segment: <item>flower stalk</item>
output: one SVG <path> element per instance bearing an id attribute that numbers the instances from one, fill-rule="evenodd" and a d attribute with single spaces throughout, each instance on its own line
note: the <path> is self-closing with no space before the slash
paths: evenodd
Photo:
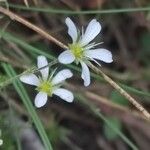
<path id="1" fill-rule="evenodd" d="M 12 83 L 12 81 L 22 76 L 23 75 L 30 73 L 36 73 L 43 69 L 47 67 L 50 67 L 58 63 L 57 59 L 51 62 L 47 65 L 43 67 L 39 68 L 35 67 L 30 68 L 26 70 L 20 74 L 19 74 L 16 76 L 9 79 L 8 80 L 1 83 L 0 84 L 0 90 L 6 86 Z"/>

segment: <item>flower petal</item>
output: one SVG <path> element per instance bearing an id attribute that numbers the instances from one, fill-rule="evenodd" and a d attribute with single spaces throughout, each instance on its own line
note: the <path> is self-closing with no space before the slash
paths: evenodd
<path id="1" fill-rule="evenodd" d="M 68 64 L 72 63 L 75 59 L 75 57 L 70 50 L 65 50 L 67 51 L 62 52 L 59 56 L 58 58 L 59 62 L 64 64 Z"/>
<path id="2" fill-rule="evenodd" d="M 39 69 L 43 67 L 48 65 L 48 62 L 45 56 L 38 56 L 37 60 L 37 64 L 38 68 Z M 48 79 L 49 71 L 49 67 L 46 67 L 40 70 L 40 71 L 44 80 L 47 80 Z"/>
<path id="3" fill-rule="evenodd" d="M 36 107 L 39 108 L 45 105 L 47 101 L 48 98 L 47 93 L 41 92 L 40 92 L 36 95 L 35 99 L 35 103 L 34 101 Z"/>
<path id="4" fill-rule="evenodd" d="M 27 84 L 37 86 L 41 83 L 40 82 L 37 76 L 33 74 L 30 74 L 26 75 L 22 75 L 20 78 L 21 81 Z"/>
<path id="5" fill-rule="evenodd" d="M 66 24 L 68 28 L 68 33 L 71 37 L 73 42 L 76 42 L 78 36 L 77 29 L 75 25 L 72 20 L 68 17 L 67 17 L 65 21 Z"/>
<path id="6" fill-rule="evenodd" d="M 82 46 L 84 46 L 88 44 L 90 42 L 99 34 L 101 30 L 101 26 L 99 22 L 98 23 L 96 19 L 95 19 L 91 20 L 91 21 L 86 29 L 85 33 L 82 38 L 80 42 Z"/>
<path id="7" fill-rule="evenodd" d="M 84 81 L 84 86 L 88 86 L 90 83 L 90 72 L 88 67 L 84 62 L 80 62 L 82 67 L 82 72 L 81 76 Z"/>
<path id="8" fill-rule="evenodd" d="M 107 63 L 111 63 L 113 61 L 112 58 L 112 53 L 109 51 L 105 49 L 96 49 L 92 50 L 89 50 L 85 51 L 84 55 L 85 53 L 85 57 L 86 56 L 90 58 L 97 59 Z"/>
<path id="9" fill-rule="evenodd" d="M 74 75 L 72 73 L 69 69 L 65 69 L 63 70 L 62 70 L 56 74 L 56 75 L 52 80 L 52 84 L 56 85 L 57 84 L 61 83 L 62 82 L 68 78 L 70 78 Z"/>
<path id="10" fill-rule="evenodd" d="M 73 102 L 74 97 L 72 93 L 72 92 L 69 91 L 65 89 L 61 88 L 54 90 L 53 93 L 54 94 L 58 96 L 62 99 L 68 102 Z"/>

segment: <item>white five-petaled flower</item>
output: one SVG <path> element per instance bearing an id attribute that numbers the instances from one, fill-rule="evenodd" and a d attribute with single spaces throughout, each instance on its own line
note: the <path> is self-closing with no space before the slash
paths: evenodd
<path id="1" fill-rule="evenodd" d="M 82 72 L 81 76 L 84 81 L 84 85 L 87 86 L 90 84 L 90 74 L 89 69 L 86 63 L 90 60 L 95 62 L 100 65 L 95 59 L 108 63 L 110 63 L 113 61 L 111 52 L 103 48 L 95 48 L 97 49 L 93 48 L 101 43 L 94 44 L 96 43 L 92 42 L 94 43 L 89 43 L 100 33 L 101 29 L 101 26 L 99 22 L 98 23 L 96 19 L 91 20 L 86 29 L 84 33 L 82 29 L 82 33 L 80 36 L 80 32 L 77 29 L 75 25 L 70 18 L 67 17 L 65 22 L 68 28 L 68 33 L 72 39 L 72 43 L 70 44 L 68 44 L 68 50 L 65 51 L 60 54 L 58 58 L 59 62 L 65 64 L 69 64 L 75 61 L 77 64 L 80 63 L 82 67 Z"/>
<path id="2" fill-rule="evenodd" d="M 68 78 L 70 78 L 73 76 L 72 72 L 68 69 L 64 69 L 59 72 L 54 76 L 55 70 L 49 77 L 49 69 L 47 59 L 43 56 L 38 56 L 37 61 L 37 65 L 40 70 L 42 76 L 40 77 L 38 77 L 34 74 L 30 74 L 21 76 L 20 79 L 23 82 L 28 84 L 33 85 L 37 87 L 36 89 L 39 93 L 36 95 L 35 100 L 35 106 L 39 108 L 46 104 L 48 97 L 48 96 L 52 96 L 54 94 L 58 96 L 62 99 L 68 102 L 72 102 L 74 98 L 73 94 L 69 91 L 63 88 L 60 88 L 61 85 L 63 81 L 64 81 Z M 41 68 L 45 66 L 47 66 L 46 68 L 40 69 Z"/>

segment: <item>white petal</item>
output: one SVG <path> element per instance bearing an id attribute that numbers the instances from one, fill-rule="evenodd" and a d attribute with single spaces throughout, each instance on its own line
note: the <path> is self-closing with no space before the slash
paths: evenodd
<path id="1" fill-rule="evenodd" d="M 40 92 L 36 95 L 35 99 L 35 103 L 34 101 L 36 107 L 39 108 L 45 105 L 47 101 L 48 97 L 46 93 L 42 92 Z"/>
<path id="2" fill-rule="evenodd" d="M 90 42 L 99 34 L 101 30 L 101 26 L 99 22 L 98 23 L 96 19 L 95 19 L 91 20 L 91 21 L 86 29 L 85 33 L 82 38 L 80 42 L 82 46 L 84 46 L 88 44 Z"/>
<path id="3" fill-rule="evenodd" d="M 75 59 L 75 57 L 70 50 L 65 50 L 67 51 L 62 52 L 59 56 L 58 58 L 59 62 L 64 64 L 68 64 L 72 63 Z"/>
<path id="4" fill-rule="evenodd" d="M 68 28 L 68 33 L 71 37 L 73 42 L 76 42 L 78 36 L 77 29 L 75 25 L 72 20 L 68 17 L 67 17 L 65 21 L 66 24 Z"/>
<path id="5" fill-rule="evenodd" d="M 48 65 L 48 62 L 45 56 L 38 56 L 37 61 L 37 65 L 39 69 L 43 67 Z M 47 80 L 49 73 L 49 67 L 46 67 L 40 70 L 40 71 L 44 80 Z"/>
<path id="6" fill-rule="evenodd" d="M 81 76 L 84 81 L 84 86 L 88 86 L 90 83 L 90 72 L 88 67 L 84 62 L 80 62 L 82 67 L 82 72 Z"/>
<path id="7" fill-rule="evenodd" d="M 69 69 L 65 69 L 63 70 L 62 70 L 56 74 L 56 75 L 52 80 L 52 84 L 56 85 L 57 84 L 61 83 L 62 82 L 68 78 L 70 78 L 74 75 L 72 73 Z"/>
<path id="8" fill-rule="evenodd" d="M 72 92 L 69 91 L 65 89 L 61 88 L 54 90 L 53 94 L 57 95 L 58 96 L 62 99 L 68 102 L 73 102 L 74 97 L 72 93 Z"/>
<path id="9" fill-rule="evenodd" d="M 109 51 L 105 49 L 95 49 L 93 50 L 89 50 L 85 51 L 84 55 L 85 53 L 85 57 L 86 56 L 90 58 L 91 58 L 103 61 L 107 63 L 111 63 L 113 61 L 112 58 L 112 53 Z"/>
<path id="10" fill-rule="evenodd" d="M 33 74 L 29 74 L 27 75 L 22 75 L 20 78 L 21 81 L 27 84 L 32 85 L 38 86 L 40 83 L 40 82 L 37 76 Z"/>

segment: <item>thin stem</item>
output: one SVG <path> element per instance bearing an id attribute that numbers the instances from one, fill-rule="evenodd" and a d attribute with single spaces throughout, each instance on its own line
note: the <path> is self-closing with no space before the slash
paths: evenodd
<path id="1" fill-rule="evenodd" d="M 78 10 L 76 11 L 68 10 L 53 8 L 48 7 L 46 8 L 31 7 L 26 7 L 22 5 L 18 5 L 10 4 L 9 2 L 9 6 L 10 8 L 14 8 L 16 9 L 28 11 L 39 12 L 47 13 L 56 14 L 61 14 L 74 15 L 78 15 L 85 14 L 83 15 L 92 14 L 110 14 L 125 13 L 138 12 L 142 12 L 146 11 L 148 12 L 150 11 L 150 7 L 145 7 L 129 8 L 124 8 L 116 9 L 112 8 L 114 9 L 97 10 Z"/>
<path id="2" fill-rule="evenodd" d="M 105 80 L 114 88 L 122 95 L 130 101 L 143 115 L 149 120 L 150 120 L 150 115 L 148 111 L 140 104 L 131 96 L 123 89 L 115 82 L 109 77 L 101 70 L 93 65 L 93 64 L 90 63 L 88 64 L 91 69 L 98 74 L 102 75 Z"/>
<path id="3" fill-rule="evenodd" d="M 87 91 L 86 93 L 85 91 L 85 96 L 90 99 L 91 99 L 96 102 L 100 104 L 103 104 L 107 106 L 113 108 L 111 109 L 117 110 L 121 112 L 125 112 L 123 113 L 129 114 L 137 118 L 144 119 L 146 120 L 145 116 L 143 116 L 140 112 L 136 111 L 132 111 L 127 107 L 125 107 L 113 102 L 109 99 L 106 99 L 106 98 L 91 92 Z"/>
<path id="4" fill-rule="evenodd" d="M 54 65 L 59 61 L 55 60 L 49 63 L 49 64 L 45 66 L 40 68 L 34 67 L 28 69 L 20 74 L 17 75 L 11 78 L 6 81 L 5 81 L 0 84 L 0 90 L 7 85 L 11 83 L 12 83 L 13 80 L 17 79 L 23 75 L 31 73 L 35 73 L 38 72 L 43 69 L 47 67 L 48 65 L 49 67 Z"/>
<path id="5" fill-rule="evenodd" d="M 61 47 L 65 49 L 67 49 L 67 46 L 63 44 L 63 43 L 59 41 L 49 34 L 43 30 L 31 23 L 21 17 L 6 9 L 2 7 L 0 7 L 0 12 L 10 17 L 11 19 L 16 21 L 22 24 L 35 31 L 41 35 L 45 38 L 53 42 Z"/>
<path id="6" fill-rule="evenodd" d="M 122 106 L 116 103 L 113 103 L 110 99 L 106 99 L 105 97 L 98 95 L 90 91 L 84 91 L 84 88 L 83 90 L 78 88 L 79 87 L 74 86 L 73 84 L 65 83 L 65 86 L 70 89 L 76 93 L 84 93 L 82 94 L 88 98 L 87 100 L 91 101 L 91 100 L 99 104 L 102 104 L 112 108 L 112 109 L 117 110 L 121 112 L 123 112 L 127 114 L 131 114 L 133 116 L 141 119 L 145 119 L 146 120 L 145 116 L 143 115 L 138 111 L 139 112 L 135 111 L 132 111 L 127 107 Z"/>

